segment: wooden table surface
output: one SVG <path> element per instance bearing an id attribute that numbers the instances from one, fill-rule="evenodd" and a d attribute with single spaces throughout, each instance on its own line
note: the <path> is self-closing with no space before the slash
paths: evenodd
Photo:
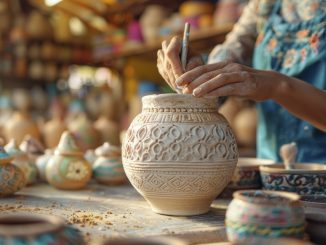
<path id="1" fill-rule="evenodd" d="M 0 199 L 0 214 L 22 212 L 46 214 L 51 214 L 61 216 L 70 224 L 72 224 L 82 232 L 87 241 L 91 242 L 95 239 L 103 239 L 109 237 L 141 236 L 141 237 L 166 235 L 171 236 L 175 236 L 186 240 L 192 244 L 219 242 L 226 240 L 224 221 L 224 217 L 227 205 L 230 200 L 218 199 L 214 201 L 211 207 L 211 211 L 207 214 L 189 217 L 180 217 L 160 215 L 153 212 L 147 203 L 136 191 L 131 185 L 115 186 L 104 186 L 93 183 L 88 185 L 86 189 L 75 191 L 66 191 L 58 190 L 46 184 L 37 184 L 25 188 L 14 196 Z"/>

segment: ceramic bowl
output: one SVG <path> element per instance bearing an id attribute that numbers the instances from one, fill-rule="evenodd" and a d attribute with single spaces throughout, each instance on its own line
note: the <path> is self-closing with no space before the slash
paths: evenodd
<path id="1" fill-rule="evenodd" d="M 305 211 L 305 213 L 318 212 L 319 212 L 321 213 L 326 212 L 326 196 L 312 195 L 306 195 L 301 197 L 300 202 L 303 207 Z"/>
<path id="2" fill-rule="evenodd" d="M 311 241 L 317 244 L 326 244 L 326 214 L 324 211 L 323 213 L 319 212 L 317 213 L 310 213 L 306 214 L 306 219 L 307 223 L 306 232 L 307 232 L 309 236 Z"/>
<path id="3" fill-rule="evenodd" d="M 317 164 L 298 163 L 294 165 L 294 169 L 285 169 L 283 165 L 279 164 L 272 165 L 266 166 L 260 166 L 260 172 L 263 185 L 264 189 L 280 191 L 295 192 L 301 195 L 326 195 L 326 165 Z"/>
<path id="4" fill-rule="evenodd" d="M 252 158 L 239 158 L 238 161 L 237 166 L 234 173 L 232 178 L 228 186 L 228 188 L 235 189 L 258 189 L 262 186 L 261 181 L 259 169 L 259 166 L 263 166 L 268 165 L 275 163 L 273 160 L 264 159 Z"/>
<path id="5" fill-rule="evenodd" d="M 305 222 L 303 209 L 299 202 L 300 196 L 294 193 L 254 190 L 245 190 L 243 191 L 238 191 L 233 194 L 234 197 L 227 209 L 225 222 L 226 226 L 227 236 L 230 242 L 241 242 L 249 239 L 254 242 L 257 239 L 265 239 L 289 237 L 294 238 L 303 238 Z"/>
<path id="6" fill-rule="evenodd" d="M 64 220 L 56 216 L 33 214 L 19 213 L 21 214 L 0 215 L 0 244 L 27 245 L 34 245 L 55 244 L 66 245 L 75 244 L 84 245 L 85 243 L 81 235 L 77 230 L 70 226 L 66 226 Z"/>

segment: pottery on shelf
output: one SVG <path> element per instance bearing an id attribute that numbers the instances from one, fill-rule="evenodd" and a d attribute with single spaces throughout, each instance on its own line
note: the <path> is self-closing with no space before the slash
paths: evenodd
<path id="1" fill-rule="evenodd" d="M 46 169 L 46 178 L 49 183 L 53 186 L 59 189 L 80 189 L 86 186 L 91 177 L 92 171 L 90 163 L 85 160 L 83 153 L 77 145 L 75 140 L 73 136 L 70 132 L 66 131 L 62 135 L 59 143 L 53 155 L 47 164 Z"/>
<path id="2" fill-rule="evenodd" d="M 85 243 L 82 236 L 79 231 L 71 226 L 66 226 L 64 220 L 56 216 L 23 213 L 21 214 L 0 215 L 0 244 L 27 245 L 40 245 L 51 244 L 70 245 L 75 244 L 84 245 Z"/>
<path id="3" fill-rule="evenodd" d="M 73 134 L 79 147 L 84 151 L 88 150 L 89 149 L 94 149 L 100 145 L 100 136 L 97 130 L 95 129 L 90 121 L 85 114 L 80 114 L 80 115 L 69 123 L 68 127 L 69 131 Z"/>
<path id="4" fill-rule="evenodd" d="M 45 123 L 44 127 L 43 128 L 43 135 L 45 144 L 47 148 L 55 148 L 58 144 L 60 140 L 60 137 L 64 131 L 68 130 L 67 129 L 65 125 L 64 121 L 57 117 L 54 117 L 53 119 Z"/>
<path id="5" fill-rule="evenodd" d="M 232 177 L 238 158 L 238 151 L 234 135 L 227 121 L 217 110 L 217 101 L 212 98 L 196 98 L 191 95 L 164 94 L 160 95 L 150 95 L 142 98 L 143 106 L 142 112 L 133 120 L 127 132 L 123 143 L 122 152 L 123 165 L 128 178 L 137 191 L 148 201 L 153 211 L 158 213 L 172 215 L 194 215 L 208 212 L 212 201 L 226 186 Z"/>
<path id="6" fill-rule="evenodd" d="M 38 175 L 37 168 L 34 162 L 28 157 L 27 153 L 24 152 L 19 148 L 15 139 L 12 139 L 5 147 L 6 152 L 11 156 L 13 157 L 13 159 L 12 163 L 21 169 L 25 176 L 27 186 L 28 185 L 34 184 L 37 180 Z"/>
<path id="7" fill-rule="evenodd" d="M 39 179 L 46 182 L 46 177 L 45 172 L 48 161 L 50 160 L 53 155 L 54 151 L 51 149 L 47 149 L 44 154 L 38 157 L 35 162 L 38 171 Z"/>
<path id="8" fill-rule="evenodd" d="M 6 152 L 2 146 L 0 146 L 0 197 L 8 196 L 13 194 L 18 191 L 26 185 L 25 175 L 24 174 L 22 170 L 13 164 L 12 163 L 12 157 Z"/>
<path id="9" fill-rule="evenodd" d="M 111 185 L 122 184 L 126 182 L 126 176 L 122 165 L 121 154 L 121 148 L 116 146 L 111 145 L 106 142 L 100 147 L 95 150 L 95 154 L 98 156 L 93 166 L 93 176 L 99 183 Z"/>
<path id="10" fill-rule="evenodd" d="M 102 142 L 108 142 L 113 145 L 120 145 L 119 132 L 119 127 L 117 123 L 112 120 L 111 120 L 106 116 L 102 115 L 94 124 L 95 129 L 99 132 L 101 136 Z"/>
<path id="11" fill-rule="evenodd" d="M 6 126 L 5 124 L 5 136 L 7 141 L 9 141 L 14 138 L 19 145 L 27 134 L 37 139 L 40 139 L 40 133 L 36 124 L 31 118 L 27 112 L 17 112 L 13 114 L 13 115 L 10 119 L 10 123 L 7 122 Z"/>
<path id="12" fill-rule="evenodd" d="M 228 240 L 232 242 L 240 242 L 247 239 L 251 239 L 251 241 L 262 238 L 266 239 L 284 237 L 303 238 L 305 226 L 305 222 L 304 211 L 299 202 L 300 196 L 294 193 L 253 190 L 235 191 L 234 197 L 227 209 L 226 216 L 226 228 Z"/>
<path id="13" fill-rule="evenodd" d="M 307 223 L 306 232 L 308 233 L 310 240 L 316 244 L 321 245 L 322 245 L 326 244 L 326 214 L 324 209 L 324 212 L 312 213 L 310 213 L 306 214 L 306 219 Z"/>
<path id="14" fill-rule="evenodd" d="M 307 163 L 295 163 L 293 169 L 287 169 L 281 164 L 276 164 L 265 166 L 260 166 L 260 171 L 262 182 L 264 189 L 280 191 L 295 192 L 301 195 L 326 195 L 326 165 L 321 164 Z"/>

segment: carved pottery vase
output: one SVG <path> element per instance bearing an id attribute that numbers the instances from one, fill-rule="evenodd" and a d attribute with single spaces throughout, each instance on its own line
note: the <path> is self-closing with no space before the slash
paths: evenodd
<path id="1" fill-rule="evenodd" d="M 39 179 L 46 182 L 46 177 L 45 172 L 47 164 L 53 155 L 54 151 L 51 149 L 47 149 L 45 152 L 45 154 L 40 156 L 37 158 L 35 163 L 38 171 Z"/>
<path id="2" fill-rule="evenodd" d="M 64 220 L 57 216 L 44 215 L 36 214 L 11 214 L 9 215 L 0 215 L 0 244 L 25 245 L 44 245 L 48 244 L 73 245 L 77 244 L 80 245 L 84 245 L 85 243 L 82 236 L 78 230 L 71 226 L 65 225 Z"/>
<path id="3" fill-rule="evenodd" d="M 234 135 L 226 119 L 218 113 L 217 100 L 212 98 L 196 98 L 191 95 L 163 94 L 161 95 L 150 95 L 142 98 L 143 107 L 142 111 L 132 122 L 127 132 L 123 143 L 122 152 L 123 165 L 128 178 L 137 191 L 148 201 L 154 212 L 171 215 L 194 215 L 209 212 L 210 204 L 229 182 L 232 177 L 238 158 L 238 150 Z"/>
<path id="4" fill-rule="evenodd" d="M 94 149 L 100 145 L 100 136 L 98 132 L 93 126 L 85 114 L 81 114 L 75 119 L 70 122 L 68 126 L 69 131 L 73 134 L 79 147 L 84 151 L 88 150 L 89 149 Z"/>
<path id="5" fill-rule="evenodd" d="M 22 170 L 13 164 L 11 163 L 12 159 L 12 157 L 6 152 L 2 146 L 0 146 L 0 197 L 8 196 L 13 194 L 18 191 L 26 185 L 25 175 L 24 174 Z"/>
<path id="6" fill-rule="evenodd" d="M 123 184 L 126 180 L 126 176 L 123 167 L 121 157 L 121 151 L 120 147 L 110 145 L 109 143 L 104 143 L 103 145 L 95 150 L 95 154 L 97 155 L 97 159 L 93 166 L 93 176 L 99 183 L 111 185 L 119 184 Z"/>
<path id="7" fill-rule="evenodd" d="M 229 241 L 234 242 L 240 242 L 246 239 L 250 239 L 253 241 L 256 239 L 267 239 L 285 237 L 302 238 L 304 234 L 305 224 L 304 210 L 299 202 L 300 196 L 294 193 L 253 190 L 236 191 L 233 196 L 234 198 L 228 207 L 226 214 L 226 228 Z"/>
<path id="8" fill-rule="evenodd" d="M 92 171 L 91 166 L 89 162 L 85 160 L 83 153 L 77 145 L 75 140 L 73 136 L 70 132 L 66 131 L 62 135 L 58 146 L 55 151 L 53 155 L 47 164 L 46 169 L 46 178 L 49 183 L 53 186 L 59 189 L 80 189 L 86 186 L 91 177 Z"/>
<path id="9" fill-rule="evenodd" d="M 13 159 L 12 163 L 21 169 L 25 176 L 27 186 L 28 185 L 34 184 L 37 180 L 38 176 L 37 168 L 34 162 L 30 160 L 30 159 L 27 154 L 20 149 L 19 148 L 15 139 L 12 139 L 5 147 L 5 149 L 8 154 L 13 157 Z"/>

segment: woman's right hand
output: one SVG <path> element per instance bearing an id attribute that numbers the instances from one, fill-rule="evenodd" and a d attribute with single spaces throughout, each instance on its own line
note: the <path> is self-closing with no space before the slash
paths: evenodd
<path id="1" fill-rule="evenodd" d="M 159 49 L 157 53 L 157 64 L 158 70 L 161 75 L 171 88 L 176 91 L 176 90 L 180 89 L 176 84 L 176 80 L 185 72 L 193 69 L 204 64 L 204 63 L 200 55 L 194 55 L 190 50 L 188 54 L 185 70 L 183 69 L 180 58 L 180 54 L 182 45 L 182 39 L 176 36 L 168 41 L 166 40 L 162 42 L 162 49 Z"/>

